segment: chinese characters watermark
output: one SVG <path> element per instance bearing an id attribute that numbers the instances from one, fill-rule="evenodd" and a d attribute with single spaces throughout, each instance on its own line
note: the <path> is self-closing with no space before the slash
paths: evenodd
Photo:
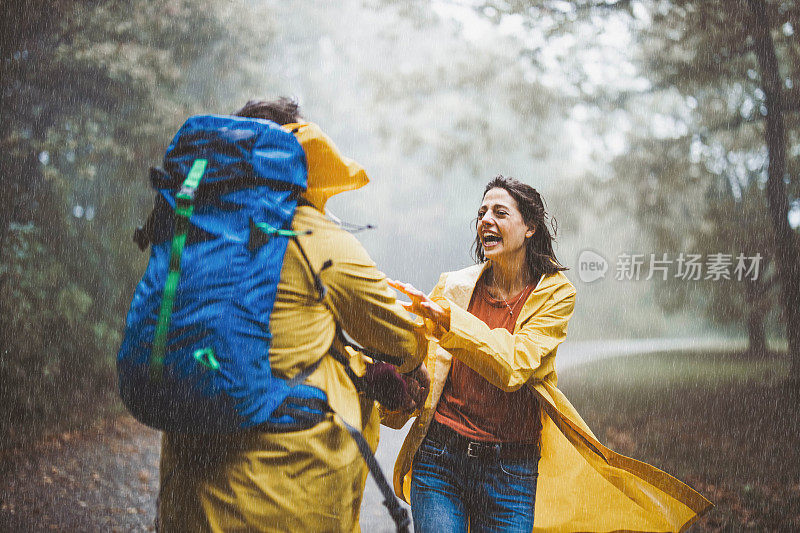
<path id="1" fill-rule="evenodd" d="M 671 278 L 689 281 L 718 281 L 723 280 L 734 281 L 757 280 L 760 272 L 763 257 L 759 252 L 753 255 L 717 253 L 701 254 L 681 252 L 677 254 L 660 253 L 662 254 L 624 253 L 617 255 L 614 271 L 614 279 L 620 281 L 632 281 L 656 279 L 665 281 Z M 609 269 L 609 263 L 602 255 L 595 251 L 586 249 L 580 252 L 578 259 L 578 275 L 582 282 L 590 283 L 604 278 Z"/>

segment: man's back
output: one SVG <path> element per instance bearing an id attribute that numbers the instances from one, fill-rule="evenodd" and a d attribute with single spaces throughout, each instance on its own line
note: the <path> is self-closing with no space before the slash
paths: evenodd
<path id="1" fill-rule="evenodd" d="M 367 471 L 354 442 L 334 416 L 328 418 L 311 429 L 281 434 L 254 431 L 228 436 L 203 436 L 191 437 L 165 434 L 163 442 L 160 524 L 163 530 L 220 531 L 251 530 L 274 531 L 357 531 L 360 502 Z M 290 242 L 284 260 L 278 291 L 270 322 L 272 341 L 269 357 L 274 373 L 291 377 L 321 359 L 319 366 L 305 382 L 324 389 L 333 410 L 354 426 L 361 428 L 373 449 L 377 446 L 379 420 L 372 401 L 359 395 L 341 364 L 328 354 L 336 336 L 337 324 L 358 342 L 375 351 L 383 352 L 404 362 L 401 370 L 411 370 L 422 358 L 426 346 L 415 325 L 396 301 L 382 274 L 357 240 L 311 206 L 298 207 L 292 229 L 312 232 L 299 238 L 300 245 L 326 288 L 326 296 L 321 302 L 311 271 L 296 243 Z M 356 359 L 352 365 L 357 370 L 361 362 Z"/>

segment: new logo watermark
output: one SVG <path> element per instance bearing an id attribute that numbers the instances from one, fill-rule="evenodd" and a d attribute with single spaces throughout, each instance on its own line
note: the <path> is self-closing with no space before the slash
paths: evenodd
<path id="1" fill-rule="evenodd" d="M 697 281 L 701 280 L 718 281 L 724 280 L 733 281 L 757 280 L 760 273 L 763 257 L 759 252 L 753 255 L 720 253 L 698 254 L 680 252 L 672 254 L 664 253 L 622 253 L 617 256 L 614 271 L 614 279 L 620 281 L 632 281 L 658 279 L 665 281 L 670 278 L 675 278 L 688 281 Z M 599 253 L 590 249 L 584 249 L 579 253 L 577 265 L 579 279 L 585 283 L 591 283 L 604 278 L 609 268 L 609 262 Z"/>
<path id="2" fill-rule="evenodd" d="M 578 259 L 578 275 L 581 281 L 585 283 L 591 283 L 604 278 L 608 268 L 608 263 L 604 257 L 595 251 L 589 249 L 585 249 L 580 252 Z"/>

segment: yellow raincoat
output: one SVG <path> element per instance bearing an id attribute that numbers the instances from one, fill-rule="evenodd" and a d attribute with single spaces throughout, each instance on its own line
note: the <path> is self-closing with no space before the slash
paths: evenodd
<path id="1" fill-rule="evenodd" d="M 396 494 L 409 502 L 413 458 L 431 423 L 449 373 L 453 356 L 457 357 L 497 387 L 510 392 L 526 385 L 535 391 L 542 409 L 541 457 L 536 495 L 534 532 L 660 532 L 685 530 L 704 512 L 711 507 L 711 503 L 688 486 L 656 468 L 613 452 L 600 443 L 558 387 L 554 363 L 557 347 L 566 337 L 567 323 L 574 310 L 575 289 L 564 275 L 559 273 L 543 277 L 525 303 L 512 334 L 504 329 L 492 329 L 466 310 L 476 283 L 488 262 L 442 276 L 431 294 L 432 299 L 451 309 L 451 327 L 437 343 L 431 342 L 425 364 L 431 376 L 431 392 L 405 439 L 395 466 L 394 483 Z M 384 413 L 383 423 L 396 428 L 404 424 L 409 415 Z"/>
<path id="2" fill-rule="evenodd" d="M 394 293 L 358 241 L 323 215 L 325 203 L 331 195 L 363 186 L 368 180 L 360 165 L 342 156 L 327 136 L 315 124 L 292 124 L 284 127 L 295 134 L 306 152 L 308 167 L 308 189 L 304 196 L 309 205 L 298 206 L 293 221 L 293 230 L 313 232 L 298 239 L 317 273 L 328 259 L 333 263 L 320 274 L 329 294 L 319 303 L 312 276 L 296 245 L 290 242 L 284 260 L 276 300 L 269 325 L 273 336 L 269 357 L 274 372 L 291 377 L 321 358 L 321 366 L 305 381 L 326 391 L 331 407 L 350 424 L 362 429 L 373 450 L 377 447 L 379 421 L 372 401 L 359 396 L 340 363 L 325 356 L 334 340 L 337 323 L 361 345 L 394 356 L 403 362 L 400 372 L 412 371 L 422 360 L 428 345 L 423 332 L 395 300 Z M 279 434 L 252 431 L 231 435 L 187 435 L 164 434 L 162 442 L 159 524 L 162 531 L 272 531 L 281 532 L 358 531 L 359 510 L 367 472 L 364 462 L 349 434 L 335 417 L 330 417 L 311 429 Z M 350 352 L 353 371 L 363 372 L 363 362 L 358 354 Z"/>

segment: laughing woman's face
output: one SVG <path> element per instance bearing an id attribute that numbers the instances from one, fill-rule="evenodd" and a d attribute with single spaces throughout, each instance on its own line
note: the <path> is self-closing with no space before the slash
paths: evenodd
<path id="1" fill-rule="evenodd" d="M 477 231 L 483 247 L 485 259 L 503 262 L 515 259 L 521 254 L 524 260 L 526 237 L 533 235 L 533 230 L 527 226 L 518 207 L 516 200 L 503 188 L 493 188 L 486 192 L 478 212 L 478 220 Z"/>

